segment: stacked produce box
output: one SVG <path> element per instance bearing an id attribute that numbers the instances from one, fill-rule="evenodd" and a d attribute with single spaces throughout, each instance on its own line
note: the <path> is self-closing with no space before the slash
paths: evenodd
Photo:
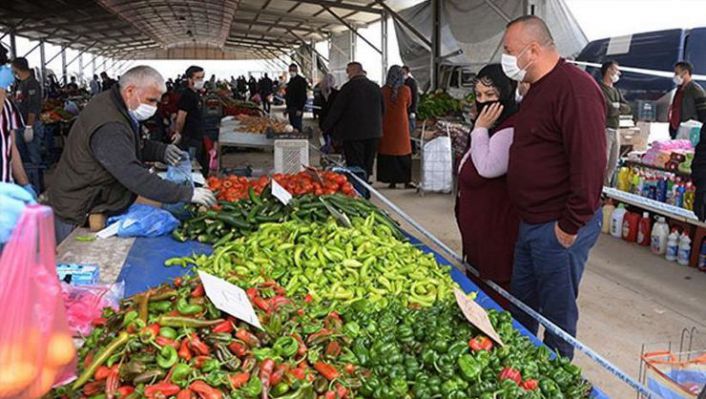
<path id="1" fill-rule="evenodd" d="M 581 376 L 581 369 L 535 345 L 513 327 L 509 313 L 489 310 L 489 320 L 503 341 L 501 346 L 466 320 L 456 304 L 453 292 L 457 285 L 432 255 L 411 244 L 394 221 L 369 202 L 353 196 L 345 177 L 330 173 L 272 177 L 295 196 L 286 206 L 273 199 L 269 180 L 249 181 L 236 180 L 241 187 L 238 201 L 223 200 L 234 179 L 219 180 L 220 207 L 196 211 L 193 217 L 178 234 L 180 239 L 193 238 L 215 243 L 213 254 L 171 259 L 166 262 L 169 267 L 193 267 L 245 289 L 263 328 L 259 329 L 218 310 L 205 294 L 204 286 L 198 277 L 187 276 L 124 300 L 119 311 L 106 310 L 80 351 L 80 376 L 72 385 L 53 391 L 54 397 L 139 398 L 326 398 L 585 398 L 592 388 Z"/>

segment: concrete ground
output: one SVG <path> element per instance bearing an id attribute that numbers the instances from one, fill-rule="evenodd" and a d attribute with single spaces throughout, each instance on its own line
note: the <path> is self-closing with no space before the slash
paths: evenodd
<path id="1" fill-rule="evenodd" d="M 580 312 L 578 339 L 635 379 L 639 379 L 640 357 L 643 344 L 648 344 L 647 350 L 666 350 L 670 341 L 674 350 L 678 350 L 682 330 L 694 327 L 700 331 L 706 331 L 706 274 L 691 268 L 678 265 L 651 254 L 649 250 L 602 234 L 591 254 L 582 281 L 579 300 Z M 460 252 L 460 238 L 453 212 L 453 197 L 449 194 L 427 194 L 421 196 L 413 190 L 391 190 L 380 184 L 375 184 L 380 192 L 455 251 Z M 613 398 L 633 398 L 636 392 L 623 382 L 613 377 L 594 361 L 579 352 L 576 357 L 576 363 L 584 368 L 586 377 Z M 235 153 L 226 155 L 224 159 L 227 167 L 249 165 L 266 169 L 272 167 L 272 152 L 256 153 Z M 706 349 L 706 335 L 696 334 L 692 349 Z M 318 155 L 312 152 L 311 165 L 318 165 Z M 415 162 L 414 173 L 418 174 L 418 162 Z"/>

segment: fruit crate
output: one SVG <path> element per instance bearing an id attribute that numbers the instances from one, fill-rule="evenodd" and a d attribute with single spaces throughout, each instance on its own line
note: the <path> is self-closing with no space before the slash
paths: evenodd
<path id="1" fill-rule="evenodd" d="M 296 173 L 303 170 L 303 166 L 309 166 L 309 140 L 284 139 L 286 140 L 274 140 L 274 173 Z"/>

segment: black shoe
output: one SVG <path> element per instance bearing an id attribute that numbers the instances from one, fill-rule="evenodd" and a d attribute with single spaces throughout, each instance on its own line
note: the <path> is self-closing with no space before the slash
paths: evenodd
<path id="1" fill-rule="evenodd" d="M 407 189 L 415 189 L 418 187 L 413 183 L 405 183 L 404 188 Z"/>
<path id="2" fill-rule="evenodd" d="M 395 183 L 392 183 L 388 185 L 388 188 L 391 189 L 395 189 L 397 188 Z"/>

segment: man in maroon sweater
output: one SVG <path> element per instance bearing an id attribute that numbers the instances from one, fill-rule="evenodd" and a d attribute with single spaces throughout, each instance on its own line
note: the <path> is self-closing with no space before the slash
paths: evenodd
<path id="1" fill-rule="evenodd" d="M 539 17 L 525 16 L 508 23 L 504 39 L 503 70 L 510 78 L 531 84 L 516 117 L 514 139 L 510 154 L 508 174 L 508 190 L 522 220 L 516 245 L 512 283 L 512 294 L 574 336 L 578 318 L 577 298 L 580 280 L 591 248 L 596 244 L 602 219 L 599 205 L 606 162 L 605 107 L 602 92 L 591 76 L 560 58 L 546 24 Z M 573 347 L 553 334 L 547 333 L 543 342 L 564 356 L 573 357 Z M 514 316 L 536 335 L 538 322 L 517 309 Z"/>

